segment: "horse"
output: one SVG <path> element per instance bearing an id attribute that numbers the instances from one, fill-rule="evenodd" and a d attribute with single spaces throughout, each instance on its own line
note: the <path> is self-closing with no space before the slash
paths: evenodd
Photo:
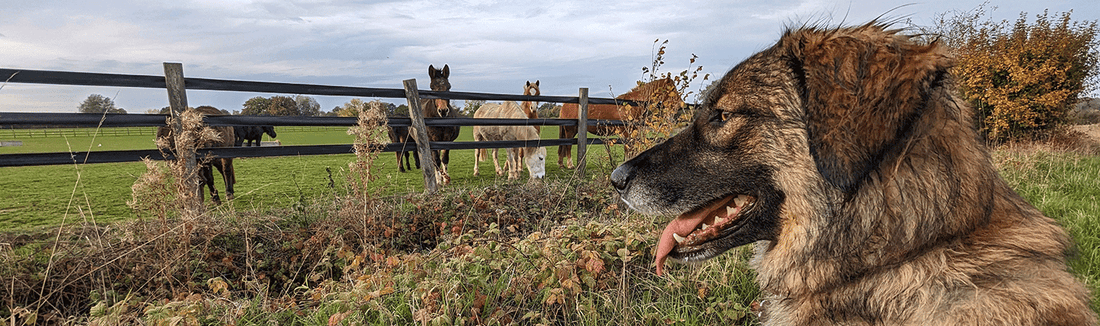
<path id="1" fill-rule="evenodd" d="M 420 102 L 424 118 L 449 118 L 461 116 L 457 109 L 452 106 L 449 100 L 441 99 L 422 99 Z M 437 69 L 433 66 L 429 64 L 428 71 L 430 79 L 430 86 L 432 91 L 448 91 L 452 88 L 448 80 L 449 74 L 449 66 L 445 65 L 442 69 Z M 430 141 L 445 141 L 449 142 L 454 141 L 458 137 L 460 130 L 460 126 L 441 126 L 437 127 L 427 127 L 427 134 Z M 439 165 L 443 176 L 447 175 L 447 164 L 449 164 L 449 150 L 433 150 L 432 153 L 435 164 Z M 442 178 L 446 181 L 447 177 Z"/>
<path id="2" fill-rule="evenodd" d="M 396 152 L 397 160 L 399 171 L 403 173 L 407 170 L 411 171 L 413 166 L 409 164 L 409 153 L 411 153 L 417 169 L 421 168 L 419 159 L 419 155 L 415 149 L 411 150 L 405 150 L 409 142 L 415 142 L 415 138 L 410 135 L 410 127 L 405 126 L 388 127 L 388 133 L 391 143 L 403 143 L 402 148 Z M 404 158 L 404 165 L 402 165 L 402 158 Z"/>
<path id="3" fill-rule="evenodd" d="M 537 110 L 537 102 L 527 101 L 521 102 L 521 107 L 528 119 L 538 119 Z M 536 82 L 532 83 L 528 81 L 525 82 L 523 95 L 528 96 L 538 96 L 541 94 L 539 88 L 539 80 L 536 80 Z M 535 129 L 541 132 L 541 126 L 536 124 Z"/>
<path id="4" fill-rule="evenodd" d="M 233 158 L 218 158 L 211 160 L 195 157 L 198 161 L 199 173 L 201 180 L 200 189 L 200 200 L 204 200 L 203 185 L 208 186 L 212 199 L 216 205 L 220 205 L 221 201 L 217 190 L 214 184 L 212 166 L 222 174 L 226 189 L 227 199 L 232 200 L 234 196 L 235 175 L 233 165 Z M 206 141 L 197 145 L 196 148 L 224 147 L 234 146 L 236 139 L 233 127 L 223 126 L 219 127 L 203 127 L 214 129 L 218 134 L 217 139 Z M 168 150 L 175 150 L 175 138 L 173 134 L 173 129 L 167 126 L 162 126 L 157 129 L 156 138 L 166 140 L 162 143 L 172 147 Z M 202 106 L 188 109 L 194 110 L 204 115 L 225 115 L 216 108 L 209 106 Z"/>
<path id="5" fill-rule="evenodd" d="M 503 175 L 504 170 L 508 170 L 508 179 L 516 179 L 522 170 L 520 161 L 524 161 L 528 168 L 531 179 L 542 178 L 545 174 L 545 165 L 546 149 L 542 147 L 524 147 L 506 149 L 507 157 L 504 169 L 500 167 L 497 161 L 497 148 L 492 149 L 492 156 L 497 175 Z M 539 133 L 535 126 L 473 126 L 474 141 L 540 140 Z M 489 103 L 482 105 L 474 115 L 474 118 L 513 119 L 527 119 L 527 115 L 521 107 L 514 102 L 509 101 L 501 104 Z M 486 150 L 482 149 L 477 151 L 478 155 L 474 163 L 474 175 L 479 175 L 479 162 L 484 160 Z"/>
<path id="6" fill-rule="evenodd" d="M 276 138 L 277 136 L 273 126 L 234 126 L 235 141 L 234 146 L 239 147 L 243 146 L 247 140 L 247 147 L 256 146 L 261 146 L 261 140 L 264 133 L 268 134 L 272 138 Z"/>
<path id="7" fill-rule="evenodd" d="M 533 103 L 532 101 L 524 101 L 519 105 L 527 119 L 538 119 L 537 108 L 537 103 Z M 526 81 L 523 90 L 523 95 L 528 96 L 540 96 L 539 84 L 539 80 L 533 83 Z M 487 149 L 475 149 L 475 155 L 479 158 L 485 157 Z M 535 125 L 536 131 L 541 133 L 541 125 Z M 493 155 L 495 161 L 496 153 L 495 148 Z M 506 162 L 505 170 L 508 167 Z M 521 153 L 521 159 L 523 158 Z M 475 170 L 475 176 L 476 174 L 476 168 Z"/>
<path id="8" fill-rule="evenodd" d="M 634 120 L 639 118 L 645 110 L 645 106 L 652 105 L 673 105 L 681 108 L 684 104 L 671 78 L 663 78 L 639 85 L 628 92 L 617 97 L 617 99 L 635 101 L 643 106 L 626 105 L 620 106 L 612 104 L 589 104 L 587 119 L 614 120 Z M 604 126 L 588 125 L 588 132 L 601 136 L 608 136 L 618 134 L 624 134 L 627 130 L 628 126 Z M 560 145 L 558 151 L 558 166 L 570 169 L 574 168 L 572 160 L 572 145 Z M 559 119 L 578 119 L 578 104 L 572 103 L 564 103 L 560 110 Z M 578 126 L 561 126 L 559 130 L 559 138 L 574 138 L 577 133 Z M 563 166 L 563 157 L 565 161 Z"/>

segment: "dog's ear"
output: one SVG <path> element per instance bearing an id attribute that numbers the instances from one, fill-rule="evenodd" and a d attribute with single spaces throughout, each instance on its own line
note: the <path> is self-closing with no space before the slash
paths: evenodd
<path id="1" fill-rule="evenodd" d="M 870 173 L 877 168 L 887 151 L 908 138 L 911 126 L 923 112 L 926 98 L 932 87 L 938 87 L 950 62 L 945 51 L 937 44 L 921 44 L 875 23 L 864 26 L 838 29 L 802 29 L 796 32 L 788 32 L 778 45 L 786 49 L 801 88 L 810 150 L 819 171 L 827 182 L 847 192 L 855 190 Z"/>

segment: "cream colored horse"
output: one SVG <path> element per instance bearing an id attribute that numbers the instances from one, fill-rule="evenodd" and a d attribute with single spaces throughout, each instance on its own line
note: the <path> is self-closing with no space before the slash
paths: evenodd
<path id="1" fill-rule="evenodd" d="M 546 149 L 542 147 L 526 147 L 522 148 L 510 148 L 506 149 L 507 157 L 503 170 L 496 159 L 498 149 L 492 149 L 492 156 L 497 175 L 502 175 L 508 170 L 508 179 L 517 179 L 522 169 L 519 161 L 525 161 L 532 179 L 541 178 L 545 175 L 545 167 Z M 540 140 L 539 131 L 533 126 L 473 126 L 474 141 L 481 141 Z M 501 104 L 493 103 L 487 103 L 481 106 L 475 114 L 473 118 L 500 119 L 525 119 L 529 118 L 521 107 L 515 102 L 509 101 Z M 483 160 L 487 151 L 479 148 L 474 165 L 474 176 L 479 175 L 479 162 Z"/>

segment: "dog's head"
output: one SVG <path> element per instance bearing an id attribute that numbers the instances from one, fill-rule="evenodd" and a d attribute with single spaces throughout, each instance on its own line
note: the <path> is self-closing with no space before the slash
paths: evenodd
<path id="1" fill-rule="evenodd" d="M 833 29 L 808 28 L 788 31 L 776 45 L 744 60 L 717 82 L 694 115 L 692 124 L 679 134 L 624 163 L 612 173 L 612 183 L 628 206 L 645 214 L 678 215 L 665 229 L 657 247 L 657 270 L 660 275 L 665 257 L 688 262 L 712 258 L 732 248 L 760 240 L 773 240 L 790 235 L 804 217 L 830 215 L 819 211 L 855 192 L 888 152 L 907 136 L 911 122 L 917 119 L 933 85 L 940 82 L 950 61 L 941 46 L 917 43 L 876 23 L 857 27 Z"/>

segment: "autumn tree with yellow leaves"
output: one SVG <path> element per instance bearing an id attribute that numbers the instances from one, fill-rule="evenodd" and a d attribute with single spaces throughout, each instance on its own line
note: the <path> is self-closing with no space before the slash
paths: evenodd
<path id="1" fill-rule="evenodd" d="M 1001 141 L 1032 136 L 1065 124 L 1068 113 L 1081 97 L 1096 89 L 1098 68 L 1097 21 L 1076 22 L 1072 20 L 1069 12 L 1056 14 L 1052 17 L 1046 11 L 1036 16 L 1034 23 L 1028 23 L 1027 14 L 1022 12 L 1014 24 L 1007 21 L 994 22 L 986 16 L 986 7 L 982 5 L 972 12 L 957 12 L 950 16 L 943 14 L 931 32 L 955 51 L 957 64 L 953 69 L 960 95 L 977 110 L 977 120 L 980 131 L 991 141 Z"/>

